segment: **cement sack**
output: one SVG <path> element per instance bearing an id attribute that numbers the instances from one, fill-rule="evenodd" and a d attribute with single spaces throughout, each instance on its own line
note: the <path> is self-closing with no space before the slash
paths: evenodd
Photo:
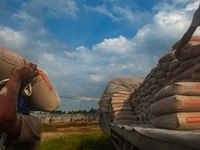
<path id="1" fill-rule="evenodd" d="M 144 78 L 140 77 L 128 76 L 124 77 L 121 77 L 115 78 L 109 82 L 101 97 L 99 101 L 99 106 L 98 113 L 104 113 L 109 112 L 109 109 L 110 101 L 113 96 L 113 94 L 116 94 L 120 92 L 121 91 L 128 91 L 130 92 L 135 89 L 139 86 L 140 82 L 143 82 Z M 109 124 L 106 124 L 106 126 L 109 126 Z"/>
<path id="2" fill-rule="evenodd" d="M 137 116 L 135 115 L 118 115 L 114 117 L 113 120 L 127 120 L 125 119 L 130 120 L 137 120 Z"/>
<path id="3" fill-rule="evenodd" d="M 137 120 L 117 120 L 119 121 L 114 120 L 116 121 L 111 122 L 115 124 L 119 124 L 128 125 L 137 124 Z"/>
<path id="4" fill-rule="evenodd" d="M 193 71 L 193 67 L 192 67 L 190 68 L 189 68 L 182 73 L 180 74 L 180 78 L 181 80 L 186 79 L 187 79 L 191 78 Z"/>
<path id="5" fill-rule="evenodd" d="M 178 59 L 174 59 L 173 62 L 172 60 L 168 66 L 168 71 L 171 72 L 173 71 L 180 66 L 180 61 Z"/>
<path id="6" fill-rule="evenodd" d="M 35 77 L 31 80 L 32 89 L 32 93 L 31 96 L 27 97 L 27 104 L 31 111 L 46 111 L 50 112 L 53 111 L 59 107 L 60 103 L 60 99 L 58 95 L 52 85 L 45 73 L 40 69 L 38 67 L 39 71 L 39 75 Z M 0 48 L 0 73 L 1 71 L 0 81 L 4 79 L 7 79 L 11 77 L 13 73 L 13 71 L 21 65 L 23 64 L 24 60 L 27 62 L 25 63 L 29 63 L 29 62 L 22 57 L 12 52 L 1 47 Z"/>
<path id="7" fill-rule="evenodd" d="M 200 43 L 200 37 L 198 36 L 193 36 L 185 46 L 185 47 L 190 46 L 199 45 Z M 172 47 L 173 50 L 177 49 L 181 39 L 175 43 Z"/>
<path id="8" fill-rule="evenodd" d="M 145 98 L 145 102 L 147 102 L 154 96 L 152 95 L 147 95 Z"/>
<path id="9" fill-rule="evenodd" d="M 145 112 L 141 112 L 141 116 L 143 119 L 144 120 L 148 119 L 147 118 L 147 116 Z"/>
<path id="10" fill-rule="evenodd" d="M 200 72 L 200 63 L 199 63 L 195 65 L 194 64 L 193 71 L 196 72 Z"/>
<path id="11" fill-rule="evenodd" d="M 159 84 L 155 84 L 155 85 L 150 86 L 149 91 L 151 93 L 157 88 L 161 87 L 160 86 Z"/>
<path id="12" fill-rule="evenodd" d="M 131 105 L 133 107 L 137 107 L 138 105 L 138 103 L 136 102 L 132 102 Z"/>
<path id="13" fill-rule="evenodd" d="M 130 103 L 129 99 L 123 100 L 118 99 L 120 100 L 117 99 L 113 99 L 112 97 L 111 104 L 119 104 Z"/>
<path id="14" fill-rule="evenodd" d="M 167 71 L 168 71 L 168 67 L 170 63 L 171 62 L 165 62 L 161 63 L 162 70 Z"/>
<path id="15" fill-rule="evenodd" d="M 117 111 L 132 111 L 132 107 L 130 106 L 121 106 L 123 107 L 118 107 L 112 108 L 114 112 Z"/>
<path id="16" fill-rule="evenodd" d="M 159 59 L 159 64 L 163 63 L 164 62 L 169 62 L 175 59 L 175 55 L 174 52 L 176 51 L 170 51 L 170 52 L 166 54 L 162 57 Z"/>
<path id="17" fill-rule="evenodd" d="M 121 115 L 133 115 L 133 111 L 116 111 L 118 112 L 114 112 L 114 116 Z"/>
<path id="18" fill-rule="evenodd" d="M 120 97 L 129 98 L 129 95 L 123 94 L 119 94 L 121 93 L 117 94 L 119 93 L 115 94 L 113 94 L 113 97 Z"/>
<path id="19" fill-rule="evenodd" d="M 177 82 L 173 84 L 163 88 L 156 94 L 155 95 L 155 99 L 158 100 L 159 100 L 163 98 L 172 96 L 177 94 L 181 95 L 190 96 L 200 96 L 200 82 Z"/>
<path id="20" fill-rule="evenodd" d="M 179 82 L 180 80 L 180 76 L 177 76 L 173 77 L 170 81 L 169 79 L 168 85 L 170 85 L 176 82 Z M 166 84 L 165 88 L 167 86 Z"/>
<path id="21" fill-rule="evenodd" d="M 150 112 L 150 107 L 148 107 L 145 111 L 146 114 L 149 114 Z"/>
<path id="22" fill-rule="evenodd" d="M 151 98 L 149 101 L 150 104 L 152 104 L 156 102 L 155 98 Z"/>
<path id="23" fill-rule="evenodd" d="M 171 79 L 172 77 L 172 72 L 166 72 L 166 75 L 168 79 Z"/>
<path id="24" fill-rule="evenodd" d="M 156 116 L 170 113 L 183 112 L 200 112 L 200 96 L 187 96 L 179 95 L 175 95 L 173 96 L 164 98 L 158 101 L 150 106 L 150 110 L 151 114 L 156 115 Z"/>
<path id="25" fill-rule="evenodd" d="M 153 121 L 153 125 L 156 127 L 160 128 L 173 129 L 193 130 L 200 129 L 200 113 L 193 112 L 191 113 L 185 113 L 181 112 L 183 113 L 176 113 L 163 115 L 154 117 Z"/>
<path id="26" fill-rule="evenodd" d="M 151 71 L 148 77 L 150 78 L 148 79 L 155 78 L 156 78 L 156 72 L 152 71 L 152 73 Z"/>
<path id="27" fill-rule="evenodd" d="M 157 72 L 156 73 L 156 78 L 160 78 L 158 79 L 166 77 L 166 71 L 162 70 Z"/>
<path id="28" fill-rule="evenodd" d="M 154 116 L 150 113 L 149 115 L 148 113 L 147 119 L 149 120 L 153 120 Z"/>
<path id="29" fill-rule="evenodd" d="M 183 71 L 191 67 L 192 67 L 200 62 L 200 56 L 194 58 L 192 58 L 184 61 L 180 63 L 181 70 Z"/>
<path id="30" fill-rule="evenodd" d="M 112 104 L 113 109 L 115 107 L 130 106 L 130 103 L 121 103 L 117 104 Z"/>
<path id="31" fill-rule="evenodd" d="M 184 48 L 181 52 L 179 58 L 180 61 L 182 61 L 192 58 L 194 58 L 200 55 L 200 50 L 199 52 L 200 46 L 200 45 L 195 45 L 193 46 L 188 46 L 184 47 Z"/>
<path id="32" fill-rule="evenodd" d="M 144 124 L 144 121 L 142 121 L 138 120 L 138 124 Z"/>
<path id="33" fill-rule="evenodd" d="M 160 86 L 164 86 L 167 80 L 166 76 L 165 78 L 162 78 L 158 79 L 158 83 Z"/>
<path id="34" fill-rule="evenodd" d="M 193 81 L 199 81 L 200 83 L 200 72 L 196 72 L 198 73 L 193 73 L 191 77 Z"/>
<path id="35" fill-rule="evenodd" d="M 162 66 L 160 64 L 156 64 L 158 65 L 151 70 L 155 70 L 155 72 L 161 71 L 162 70 Z"/>
<path id="36" fill-rule="evenodd" d="M 183 71 L 181 67 L 176 68 L 174 71 L 173 71 L 171 75 L 172 77 L 172 78 L 180 75 Z"/>
<path id="37" fill-rule="evenodd" d="M 154 90 L 152 93 L 154 95 L 159 92 L 162 88 L 161 86 L 159 87 L 158 87 L 155 89 Z"/>

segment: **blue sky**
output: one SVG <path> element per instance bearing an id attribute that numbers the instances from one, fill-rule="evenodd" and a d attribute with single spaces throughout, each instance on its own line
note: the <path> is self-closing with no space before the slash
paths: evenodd
<path id="1" fill-rule="evenodd" d="M 61 98 L 61 106 L 57 109 L 65 110 L 65 104 L 68 111 L 85 109 L 90 110 L 91 108 L 98 109 L 98 101 L 103 93 L 105 88 L 109 81 L 116 77 L 131 76 L 145 77 L 154 66 L 158 63 L 158 59 L 171 50 L 172 45 L 179 39 L 180 39 L 191 23 L 192 17 L 200 2 L 199 0 L 149 0 L 147 1 L 135 0 L 49 0 L 0 0 L 0 46 L 12 51 L 37 64 L 46 73 L 59 95 L 69 97 L 80 99 L 85 101 L 66 99 Z M 200 35 L 199 28 L 194 35 Z"/>

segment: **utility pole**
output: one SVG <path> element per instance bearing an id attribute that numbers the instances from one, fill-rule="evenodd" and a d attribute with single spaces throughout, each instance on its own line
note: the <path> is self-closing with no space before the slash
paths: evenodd
<path id="1" fill-rule="evenodd" d="M 66 103 L 65 105 L 65 117 L 66 115 Z"/>

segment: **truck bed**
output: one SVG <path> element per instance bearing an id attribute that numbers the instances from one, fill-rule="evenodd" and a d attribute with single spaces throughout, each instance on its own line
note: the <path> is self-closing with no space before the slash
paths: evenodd
<path id="1" fill-rule="evenodd" d="M 118 134 L 113 136 L 118 140 L 121 138 L 125 139 L 126 141 L 134 147 L 134 146 L 142 150 L 195 150 L 200 149 L 200 130 L 173 130 L 156 128 L 152 125 L 115 125 L 111 123 L 110 122 L 111 135 L 113 138 L 112 133 L 113 135 L 112 130 L 113 131 Z M 112 140 L 114 145 L 116 149 L 120 150 L 121 149 L 127 149 L 119 146 L 119 144 L 115 143 L 116 140 Z M 120 141 L 121 144 L 125 141 Z"/>

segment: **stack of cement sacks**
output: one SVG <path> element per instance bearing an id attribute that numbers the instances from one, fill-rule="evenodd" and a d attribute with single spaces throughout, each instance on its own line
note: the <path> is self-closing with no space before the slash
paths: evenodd
<path id="1" fill-rule="evenodd" d="M 129 97 L 130 93 L 131 92 L 123 91 L 118 92 L 120 93 L 114 94 L 111 100 L 111 117 L 112 123 L 117 124 L 129 125 L 132 124 L 137 124 L 137 116 L 134 115 L 132 109 Z"/>
<path id="2" fill-rule="evenodd" d="M 176 59 L 174 54 L 175 50 L 172 51 L 163 56 L 159 61 L 156 67 L 152 69 L 145 79 L 143 83 L 136 89 L 131 93 L 131 102 L 134 112 L 137 116 L 138 124 L 146 124 L 153 123 L 156 127 L 174 129 L 200 129 L 200 81 L 200 63 L 200 45 L 195 44 L 199 44 L 200 38 L 195 36 L 190 43 L 186 45 L 180 55 L 180 59 L 178 60 Z"/>

